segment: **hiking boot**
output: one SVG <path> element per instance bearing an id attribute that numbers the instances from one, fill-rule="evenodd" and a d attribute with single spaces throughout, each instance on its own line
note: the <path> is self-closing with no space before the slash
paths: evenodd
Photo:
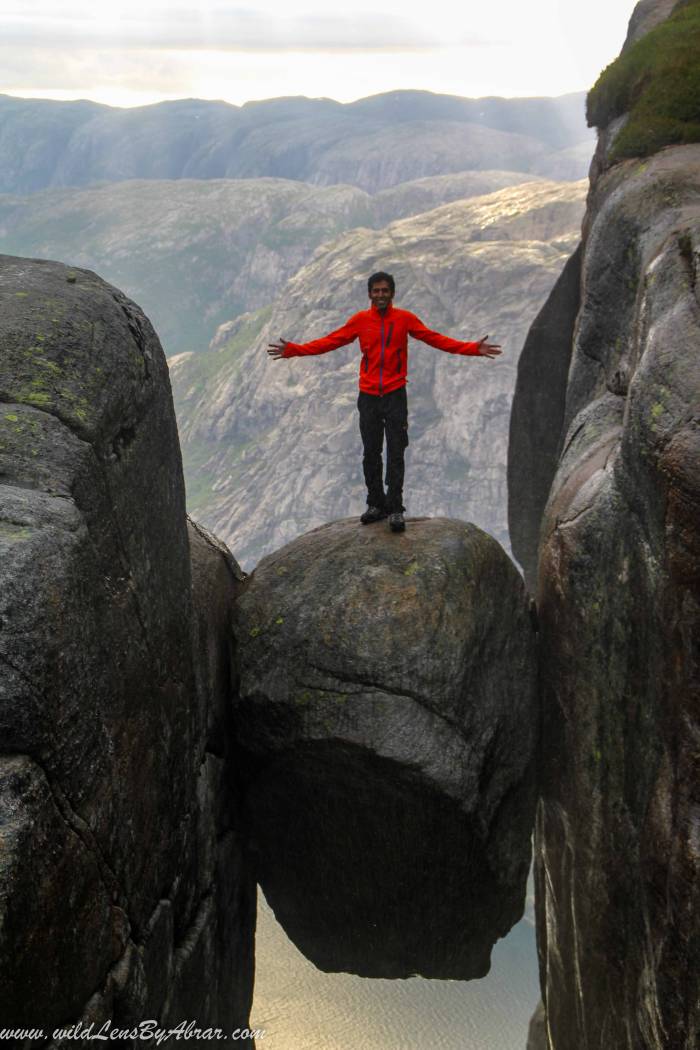
<path id="1" fill-rule="evenodd" d="M 387 511 L 381 508 L 374 506 L 368 506 L 367 510 L 361 515 L 360 520 L 363 525 L 371 524 L 387 518 Z"/>
<path id="2" fill-rule="evenodd" d="M 405 530 L 405 521 L 403 513 L 404 512 L 399 511 L 393 512 L 389 515 L 389 524 L 392 532 L 399 532 Z"/>

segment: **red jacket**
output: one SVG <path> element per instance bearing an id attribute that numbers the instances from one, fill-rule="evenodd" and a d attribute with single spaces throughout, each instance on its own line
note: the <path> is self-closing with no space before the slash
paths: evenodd
<path id="1" fill-rule="evenodd" d="M 359 338 L 362 355 L 359 376 L 359 387 L 362 392 L 379 395 L 388 393 L 405 385 L 407 376 L 407 335 L 411 336 L 439 349 L 450 353 L 481 356 L 477 342 L 461 342 L 426 328 L 417 316 L 408 311 L 394 307 L 391 302 L 383 315 L 375 306 L 354 315 L 340 328 L 323 337 L 304 344 L 287 343 L 283 354 L 284 358 L 320 354 L 334 350 Z"/>

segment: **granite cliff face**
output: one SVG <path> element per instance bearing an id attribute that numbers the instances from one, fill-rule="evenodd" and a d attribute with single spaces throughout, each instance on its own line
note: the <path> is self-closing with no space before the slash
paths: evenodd
<path id="1" fill-rule="evenodd" d="M 523 915 L 533 808 L 533 760 L 537 730 L 535 636 L 523 583 L 500 545 L 472 525 L 441 519 L 409 519 L 406 532 L 398 537 L 383 524 L 365 528 L 353 519 L 324 525 L 264 559 L 247 582 L 233 619 L 241 684 L 235 706 L 238 743 L 247 754 L 246 797 L 256 872 L 266 897 L 291 939 L 320 969 L 350 971 L 366 977 L 405 977 L 416 974 L 445 979 L 471 979 L 488 973 L 491 947 Z"/>
<path id="2" fill-rule="evenodd" d="M 80 1022 L 134 1023 L 153 1016 L 176 1024 L 192 1015 L 203 1022 L 245 1025 L 252 992 L 252 940 L 255 902 L 233 788 L 232 749 L 220 727 L 230 724 L 228 625 L 236 568 L 197 530 L 188 539 L 181 468 L 165 359 L 153 329 L 139 308 L 95 275 L 56 264 L 0 257 L 0 575 L 0 820 L 4 850 L 0 875 L 0 1014 L 4 1026 L 43 1027 L 47 1043 L 54 1027 Z"/>
<path id="3" fill-rule="evenodd" d="M 415 342 L 409 354 L 409 446 L 406 494 L 410 513 L 451 516 L 473 521 L 507 544 L 505 474 L 508 417 L 518 349 L 526 328 L 578 238 L 583 186 L 539 181 L 452 203 L 377 230 L 356 229 L 325 246 L 289 283 L 271 309 L 239 318 L 221 332 L 209 354 L 182 356 L 170 361 L 188 486 L 189 510 L 230 543 L 245 567 L 301 532 L 339 516 L 357 514 L 366 503 L 356 413 L 358 353 L 356 344 L 323 357 L 279 362 L 268 362 L 264 348 L 273 338 L 310 339 L 334 328 L 367 302 L 366 274 L 386 268 L 397 276 L 397 304 L 413 310 L 431 327 L 469 339 L 489 334 L 505 346 L 499 361 L 450 356 Z"/>
<path id="4" fill-rule="evenodd" d="M 699 679 L 696 655 L 700 634 L 699 545 L 700 491 L 699 371 L 700 313 L 695 281 L 700 247 L 700 147 L 686 147 L 659 154 L 640 172 L 615 168 L 596 185 L 589 214 L 590 230 L 584 257 L 584 289 L 567 390 L 566 437 L 543 520 L 538 586 L 546 712 L 543 752 L 552 757 L 544 775 L 537 834 L 540 941 L 552 1046 L 570 1045 L 572 1029 L 581 1048 L 608 1046 L 695 1047 L 698 1029 L 698 854 L 695 845 Z M 566 915 L 553 905 L 554 900 L 567 901 Z"/>
<path id="5" fill-rule="evenodd" d="M 539 955 L 549 1046 L 554 1050 L 696 1048 L 700 1029 L 697 819 L 700 607 L 700 440 L 698 348 L 700 344 L 700 144 L 668 148 L 647 159 L 610 163 L 616 127 L 603 128 L 592 176 L 580 261 L 572 262 L 537 321 L 521 359 L 511 431 L 511 515 L 514 549 L 538 592 L 543 693 L 542 770 L 535 842 Z M 627 48 L 668 14 L 670 5 L 644 3 L 635 11 Z M 547 412 L 536 414 L 548 362 L 555 368 Z M 538 495 L 528 501 L 522 495 L 529 480 Z M 528 440 L 521 440 L 526 420 L 535 428 Z"/>

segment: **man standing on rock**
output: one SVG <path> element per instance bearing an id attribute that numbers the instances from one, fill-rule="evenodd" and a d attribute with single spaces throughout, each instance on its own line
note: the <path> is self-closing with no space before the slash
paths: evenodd
<path id="1" fill-rule="evenodd" d="M 326 353 L 359 339 L 362 356 L 360 365 L 358 406 L 363 447 L 363 469 L 368 492 L 367 509 L 361 516 L 361 524 L 370 524 L 388 518 L 391 530 L 398 533 L 406 528 L 403 513 L 404 453 L 408 443 L 407 397 L 406 392 L 408 335 L 449 353 L 493 358 L 501 353 L 499 345 L 487 343 L 488 335 L 477 342 L 461 342 L 426 328 L 415 314 L 392 306 L 396 283 L 392 275 L 378 271 L 368 278 L 368 290 L 371 307 L 354 315 L 340 328 L 323 337 L 304 344 L 298 344 L 284 340 L 269 344 L 267 352 L 275 360 Z M 386 494 L 384 490 L 382 452 L 385 434 L 387 447 Z"/>

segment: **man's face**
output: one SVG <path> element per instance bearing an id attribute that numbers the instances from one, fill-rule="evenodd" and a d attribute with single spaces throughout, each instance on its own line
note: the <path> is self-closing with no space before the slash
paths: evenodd
<path id="1" fill-rule="evenodd" d="M 369 297 L 372 303 L 380 312 L 385 312 L 393 297 L 393 293 L 387 280 L 381 280 L 372 284 L 369 294 Z"/>

